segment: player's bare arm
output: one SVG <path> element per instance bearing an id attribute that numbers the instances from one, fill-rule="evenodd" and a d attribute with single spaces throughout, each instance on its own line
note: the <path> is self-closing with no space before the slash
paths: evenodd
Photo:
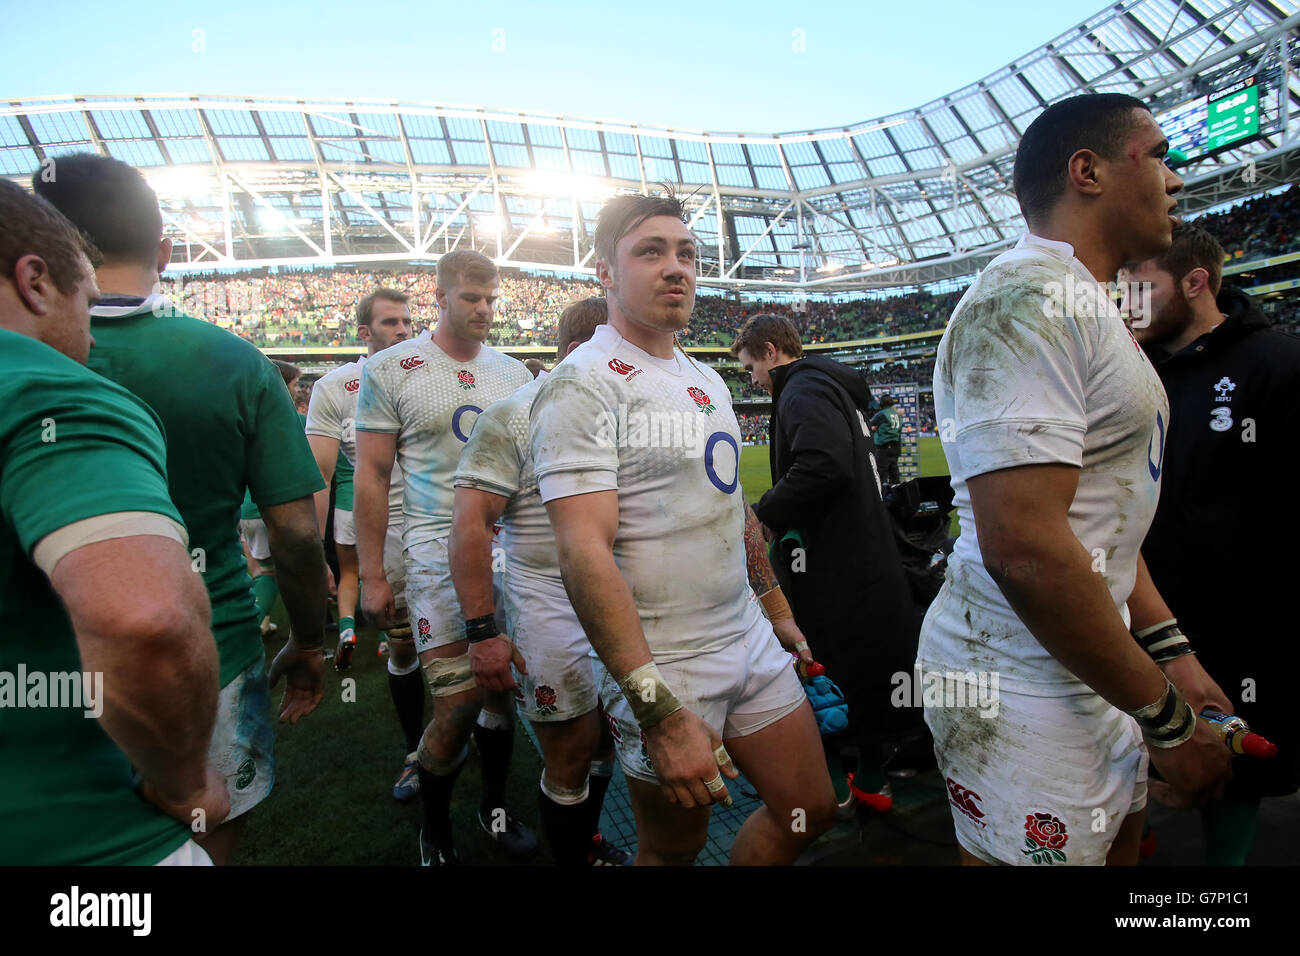
<path id="1" fill-rule="evenodd" d="M 388 497 L 396 451 L 396 434 L 364 431 L 359 428 L 356 433 L 357 460 L 354 475 L 354 519 L 356 530 L 359 578 L 362 584 L 362 603 L 365 614 L 382 628 L 398 625 L 394 596 L 385 576 L 383 558 L 389 512 Z"/>
<path id="2" fill-rule="evenodd" d="M 973 477 L 967 483 L 976 520 L 985 567 L 1025 626 L 1058 661 L 1115 707 L 1132 713 L 1161 699 L 1167 683 L 1162 671 L 1132 638 L 1115 607 L 1103 577 L 1092 570 L 1091 555 L 1075 537 L 1067 517 L 1077 489 L 1079 468 L 1053 464 L 1004 469 Z M 1227 752 L 1206 728 L 1198 727 L 1194 736 L 1183 745 L 1167 749 L 1151 747 L 1152 757 L 1163 775 L 1177 788 L 1195 793 L 1211 793 L 1227 773 Z"/>
<path id="3" fill-rule="evenodd" d="M 323 480 L 326 486 L 315 494 L 315 505 L 318 523 L 322 536 L 327 525 L 330 490 L 336 467 L 340 441 L 336 438 L 319 435 L 309 434 L 307 438 Z"/>
<path id="4" fill-rule="evenodd" d="M 466 620 L 491 617 L 495 611 L 493 598 L 492 547 L 493 528 L 506 508 L 508 497 L 473 488 L 459 487 L 455 491 L 449 546 L 450 565 L 454 588 Z M 504 634 L 483 640 L 470 642 L 469 651 L 474 676 L 479 685 L 489 691 L 505 692 L 517 687 L 510 669 L 512 657 L 522 673 L 527 673 L 523 658 Z"/>
<path id="5" fill-rule="evenodd" d="M 748 580 L 751 588 L 762 602 L 774 632 L 783 647 L 807 662 L 812 662 L 813 658 L 805 637 L 795 622 L 791 609 L 781 590 L 770 562 L 763 527 L 748 503 L 743 502 L 745 518 L 744 539 Z"/>
<path id="6" fill-rule="evenodd" d="M 166 812 L 187 824 L 193 823 L 192 809 L 203 809 L 209 831 L 230 812 L 224 777 L 207 769 L 207 752 L 215 718 L 218 689 L 218 656 L 209 626 L 210 606 L 201 577 L 193 572 L 189 554 L 179 542 L 155 535 L 136 535 L 91 543 L 67 553 L 55 566 L 50 580 L 69 613 L 85 670 L 104 674 L 104 701 L 100 724 L 138 770 L 146 785 L 144 794 Z"/>
<path id="7" fill-rule="evenodd" d="M 314 495 L 260 509 L 267 528 L 271 552 L 276 564 L 281 596 L 291 624 L 290 638 L 274 660 L 268 674 L 269 685 L 274 686 L 282 675 L 286 678 L 286 691 L 280 714 L 281 721 L 292 723 L 316 709 L 324 693 L 323 662 L 324 627 L 327 613 L 328 593 L 326 564 L 315 510 Z"/>
<path id="8" fill-rule="evenodd" d="M 592 645 L 613 676 L 620 680 L 653 661 L 630 590 L 615 561 L 613 551 L 619 516 L 617 491 L 608 490 L 552 500 L 546 504 L 558 548 L 560 569 L 570 601 Z M 721 738 L 700 718 L 681 707 L 645 729 L 648 751 L 666 798 L 687 808 L 731 801 L 725 787 L 712 794 L 704 784 L 719 776 L 719 763 L 714 751 L 721 746 Z M 738 774 L 728 759 L 721 771 L 733 779 Z"/>

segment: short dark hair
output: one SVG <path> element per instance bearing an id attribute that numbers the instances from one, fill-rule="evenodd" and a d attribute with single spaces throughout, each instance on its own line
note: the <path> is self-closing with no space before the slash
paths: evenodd
<path id="1" fill-rule="evenodd" d="M 603 297 L 591 297 L 570 303 L 563 311 L 558 321 L 557 330 L 557 358 L 562 359 L 573 342 L 584 342 L 590 339 L 598 326 L 606 323 L 608 319 L 607 300 Z"/>
<path id="2" fill-rule="evenodd" d="M 284 361 L 278 360 L 272 360 L 273 364 L 277 367 L 282 377 L 286 387 L 290 386 L 293 381 L 301 376 L 301 370 L 296 366 Z"/>
<path id="3" fill-rule="evenodd" d="M 1154 260 L 1157 267 L 1171 275 L 1177 283 L 1196 268 L 1204 268 L 1208 274 L 1208 286 L 1212 294 L 1217 297 L 1221 287 L 1223 266 L 1226 256 L 1222 245 L 1209 232 L 1197 225 L 1181 221 L 1173 228 L 1171 248 Z"/>
<path id="4" fill-rule="evenodd" d="M 355 311 L 356 323 L 358 327 L 369 327 L 373 319 L 373 305 L 378 300 L 382 300 L 405 304 L 410 300 L 408 294 L 392 288 L 380 287 L 367 295 L 357 303 Z"/>
<path id="5" fill-rule="evenodd" d="M 618 242 L 647 219 L 660 216 L 670 216 L 684 223 L 686 219 L 684 206 L 671 190 L 666 190 L 664 196 L 649 196 L 638 194 L 628 194 L 616 196 L 608 200 L 601 208 L 594 237 L 594 242 L 597 258 L 605 260 L 612 265 L 615 260 L 615 253 Z"/>
<path id="6" fill-rule="evenodd" d="M 759 313 L 749 318 L 742 327 L 731 347 L 730 354 L 736 358 L 742 349 L 757 357 L 764 351 L 764 345 L 769 342 L 780 352 L 793 358 L 802 358 L 803 350 L 799 333 L 793 321 L 787 317 L 768 313 Z"/>
<path id="7" fill-rule="evenodd" d="M 73 292 L 86 274 L 81 261 L 83 256 L 94 262 L 98 258 L 97 252 L 65 217 L 46 200 L 28 193 L 21 187 L 11 181 L 0 179 L 0 276 L 13 280 L 17 261 L 27 255 L 38 255 L 45 263 L 55 287 L 65 295 Z"/>
<path id="8" fill-rule="evenodd" d="M 467 281 L 486 284 L 498 278 L 498 267 L 487 257 L 471 250 L 457 250 L 443 255 L 437 262 L 436 271 L 437 286 L 446 289 Z"/>
<path id="9" fill-rule="evenodd" d="M 1030 125 L 1021 138 L 1014 161 L 1013 185 L 1024 219 L 1032 225 L 1048 215 L 1066 189 L 1066 173 L 1070 157 L 1080 150 L 1087 149 L 1108 160 L 1114 160 L 1119 156 L 1134 126 L 1133 110 L 1150 111 L 1142 101 L 1126 94 L 1110 93 L 1080 95 L 1053 104 L 1045 109 Z"/>
<path id="10" fill-rule="evenodd" d="M 84 232 L 108 261 L 155 265 L 163 232 L 163 223 L 157 197 L 138 170 L 116 159 L 89 153 L 56 157 L 50 166 L 32 174 L 32 184 L 37 194 L 48 200 Z"/>

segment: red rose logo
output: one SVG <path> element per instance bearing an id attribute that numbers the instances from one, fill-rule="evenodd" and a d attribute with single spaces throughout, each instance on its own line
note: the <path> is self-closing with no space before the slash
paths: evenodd
<path id="1" fill-rule="evenodd" d="M 545 715 L 549 715 L 555 713 L 557 709 L 556 705 L 557 697 L 556 692 L 548 685 L 542 685 L 536 686 L 534 695 L 537 709 L 540 714 Z"/>
<path id="2" fill-rule="evenodd" d="M 635 370 L 635 367 L 616 358 L 612 358 L 608 363 L 608 366 L 611 370 L 620 375 L 626 375 Z"/>
<path id="3" fill-rule="evenodd" d="M 424 364 L 424 360 L 418 356 L 411 356 L 401 360 L 399 363 L 400 367 L 405 370 L 412 370 Z"/>
<path id="4" fill-rule="evenodd" d="M 353 379 L 345 383 L 345 390 L 348 392 L 356 392 L 359 388 L 359 379 Z"/>
<path id="5" fill-rule="evenodd" d="M 462 370 L 457 371 L 457 378 L 459 386 L 465 389 L 475 388 L 475 380 L 473 375 L 467 370 Z"/>
<path id="6" fill-rule="evenodd" d="M 1055 816 L 1049 813 L 1030 813 L 1025 816 L 1026 846 L 1022 853 L 1029 856 L 1035 864 L 1043 863 L 1066 862 L 1066 854 L 1061 850 L 1069 840 L 1065 825 Z"/>
<path id="7" fill-rule="evenodd" d="M 420 618 L 417 625 L 418 631 L 421 636 L 429 636 L 431 631 L 429 621 L 424 618 Z"/>
<path id="8" fill-rule="evenodd" d="M 697 387 L 688 387 L 687 391 L 701 411 L 706 414 L 711 414 L 715 409 L 708 395 L 701 389 Z"/>

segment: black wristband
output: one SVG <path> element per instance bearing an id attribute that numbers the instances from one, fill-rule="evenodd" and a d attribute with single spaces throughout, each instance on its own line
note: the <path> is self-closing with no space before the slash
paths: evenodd
<path id="1" fill-rule="evenodd" d="M 1134 638 L 1148 655 L 1158 664 L 1165 663 L 1178 657 L 1194 653 L 1192 646 L 1174 620 L 1164 624 L 1134 632 Z"/>
<path id="2" fill-rule="evenodd" d="M 472 644 L 496 637 L 499 632 L 494 615 L 489 614 L 465 622 L 465 631 L 466 639 Z"/>

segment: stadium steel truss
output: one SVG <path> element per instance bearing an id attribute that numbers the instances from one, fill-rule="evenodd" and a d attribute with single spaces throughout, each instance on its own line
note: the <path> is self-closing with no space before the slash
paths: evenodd
<path id="1" fill-rule="evenodd" d="M 1010 186 L 1015 146 L 1023 130 L 1048 104 L 1081 92 L 1123 92 L 1138 96 L 1158 113 L 1219 83 L 1254 74 L 1261 89 L 1261 139 L 1184 166 L 1183 214 L 1196 213 L 1300 178 L 1300 46 L 1298 0 L 1121 0 L 991 75 L 919 108 L 848 126 L 790 133 L 717 133 L 478 108 L 361 101 L 350 102 L 178 95 L 56 97 L 10 102 L 0 110 L 0 174 L 24 183 L 37 168 L 56 176 L 58 156 L 87 150 L 112 155 L 143 169 L 158 192 L 176 249 L 173 268 L 203 270 L 325 263 L 432 262 L 452 248 L 474 248 L 509 266 L 590 273 L 594 264 L 593 231 L 600 203 L 619 191 L 650 191 L 663 182 L 689 197 L 690 224 L 701 243 L 701 283 L 713 287 L 819 293 L 926 284 L 970 275 L 1019 236 L 1024 227 Z"/>

